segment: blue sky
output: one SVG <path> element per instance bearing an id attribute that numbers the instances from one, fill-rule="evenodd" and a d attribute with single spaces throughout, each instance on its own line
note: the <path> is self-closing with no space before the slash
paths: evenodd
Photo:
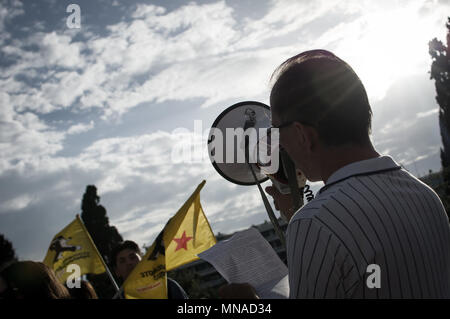
<path id="1" fill-rule="evenodd" d="M 106 1 L 34 1 L 4 0 L 0 5 L 0 232 L 12 241 L 20 259 L 42 260 L 52 237 L 80 212 L 81 199 L 87 185 L 95 184 L 110 219 L 124 237 L 148 245 L 201 181 L 208 180 L 202 192 L 202 204 L 214 232 L 231 232 L 268 219 L 256 188 L 230 184 L 217 174 L 205 155 L 206 145 L 199 135 L 193 138 L 179 129 L 194 131 L 194 121 L 202 121 L 203 130 L 207 130 L 219 113 L 227 107 L 243 100 L 254 100 L 268 103 L 271 72 L 284 60 L 304 50 L 321 48 L 333 51 L 353 67 L 366 86 L 374 114 L 372 139 L 378 151 L 390 155 L 415 175 L 423 175 L 430 169 L 438 171 L 440 139 L 433 81 L 429 80 L 428 41 L 435 37 L 445 39 L 445 24 L 450 7 L 447 1 L 288 1 Z M 181 142 L 203 150 L 189 163 L 179 163 L 172 159 L 173 146 Z M 81 29 L 68 29 L 66 8 L 72 2 L 81 7 Z"/>

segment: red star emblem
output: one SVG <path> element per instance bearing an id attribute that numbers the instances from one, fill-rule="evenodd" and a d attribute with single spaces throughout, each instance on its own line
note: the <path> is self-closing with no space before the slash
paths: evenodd
<path id="1" fill-rule="evenodd" d="M 177 247 L 176 247 L 175 251 L 177 251 L 182 248 L 185 248 L 183 249 L 187 250 L 187 242 L 193 238 L 194 237 L 187 237 L 185 231 L 184 231 L 181 237 L 182 238 L 174 238 L 173 240 L 177 243 Z"/>

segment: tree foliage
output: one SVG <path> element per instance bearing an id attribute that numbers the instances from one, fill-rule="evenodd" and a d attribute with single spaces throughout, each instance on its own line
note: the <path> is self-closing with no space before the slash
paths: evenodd
<path id="1" fill-rule="evenodd" d="M 118 244 L 123 241 L 122 237 L 114 226 L 109 226 L 109 220 L 106 209 L 101 205 L 99 204 L 100 198 L 97 194 L 97 188 L 93 185 L 88 185 L 84 194 L 81 207 L 82 210 L 81 217 L 85 225 L 97 248 L 105 261 L 111 269 L 111 261 L 109 259 L 113 248 Z M 89 275 L 88 277 L 94 286 L 99 298 L 110 298 L 115 294 L 115 290 L 107 274 L 102 274 L 100 275 Z"/>
<path id="2" fill-rule="evenodd" d="M 436 96 L 436 100 L 439 106 L 439 122 L 442 140 L 443 145 L 441 149 L 441 159 L 442 167 L 445 168 L 450 166 L 450 134 L 449 130 L 450 126 L 450 16 L 446 25 L 448 30 L 447 35 L 447 46 L 436 38 L 429 42 L 429 53 L 432 59 L 430 78 L 435 80 Z"/>
<path id="3" fill-rule="evenodd" d="M 440 196 L 448 215 L 450 211 L 450 126 L 450 16 L 446 25 L 447 29 L 447 33 L 446 46 L 436 38 L 429 42 L 429 53 L 432 59 L 430 78 L 435 80 L 436 96 L 436 100 L 439 106 L 439 124 L 442 141 L 441 156 L 441 161 L 443 178 L 444 182 L 440 187 L 442 192 Z"/>
<path id="4" fill-rule="evenodd" d="M 0 270 L 4 267 L 11 262 L 16 261 L 17 261 L 17 259 L 15 251 L 11 242 L 2 234 L 0 234 Z"/>

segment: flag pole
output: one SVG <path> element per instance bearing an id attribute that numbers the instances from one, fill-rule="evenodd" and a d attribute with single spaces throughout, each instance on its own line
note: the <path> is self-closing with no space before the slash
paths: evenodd
<path id="1" fill-rule="evenodd" d="M 121 300 L 121 294 L 123 291 L 123 286 L 121 286 L 119 290 L 120 291 L 117 291 L 115 295 L 111 298 L 113 299 L 117 299 L 120 298 Z"/>
<path id="2" fill-rule="evenodd" d="M 120 295 L 121 289 L 120 291 L 119 287 L 113 277 L 101 254 L 99 252 L 89 233 L 84 224 L 78 213 L 76 216 L 76 217 L 79 221 L 82 227 L 86 233 L 90 241 L 94 248 L 94 249 L 100 258 L 100 259 L 102 263 L 105 268 L 106 272 L 114 287 L 116 291 L 116 295 L 114 296 L 119 295 L 120 299 L 121 298 Z"/>

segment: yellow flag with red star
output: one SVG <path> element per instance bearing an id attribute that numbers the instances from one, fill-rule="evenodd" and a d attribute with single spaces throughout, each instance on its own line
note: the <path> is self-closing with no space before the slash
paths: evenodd
<path id="1" fill-rule="evenodd" d="M 197 254 L 201 253 L 216 244 L 216 239 L 211 229 L 200 202 L 200 192 L 207 181 L 202 181 L 195 191 L 191 196 L 175 215 L 168 223 L 165 228 L 163 238 L 166 257 L 166 270 L 169 271 L 180 266 L 198 259 Z"/>
<path id="2" fill-rule="evenodd" d="M 200 202 L 200 192 L 207 181 L 202 181 L 194 192 L 178 211 L 167 223 L 141 261 L 128 277 L 123 286 L 126 298 L 143 299 L 162 299 L 167 298 L 167 281 L 166 272 L 198 259 L 197 254 L 201 253 L 216 244 L 216 239 L 207 220 Z"/>

